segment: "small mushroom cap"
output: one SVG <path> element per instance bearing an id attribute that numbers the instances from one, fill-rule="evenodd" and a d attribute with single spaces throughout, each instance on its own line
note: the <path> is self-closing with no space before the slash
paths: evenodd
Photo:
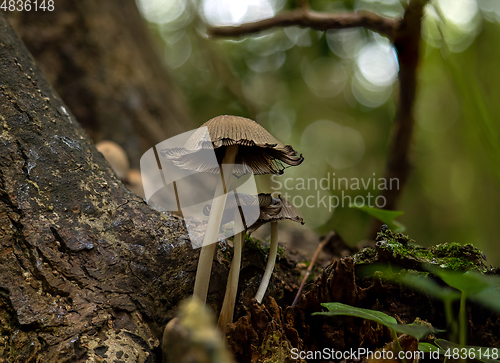
<path id="1" fill-rule="evenodd" d="M 279 214 L 282 208 L 282 199 L 273 197 L 270 194 L 260 193 L 257 198 L 256 196 L 244 193 L 238 193 L 237 197 L 233 194 L 229 194 L 226 203 L 221 224 L 228 223 L 233 220 L 234 212 L 238 205 L 242 207 L 255 206 L 259 205 L 259 216 L 258 220 L 263 220 Z M 211 209 L 211 204 L 204 205 L 203 211 L 204 215 L 209 216 Z"/>
<path id="2" fill-rule="evenodd" d="M 283 205 L 282 201 L 280 197 L 276 198 L 270 194 L 264 193 L 260 193 L 258 196 L 259 200 L 259 204 L 260 210 L 259 220 L 263 220 L 272 216 L 277 216 L 281 212 Z"/>
<path id="3" fill-rule="evenodd" d="M 278 222 L 284 220 L 289 220 L 303 224 L 304 224 L 303 218 L 300 215 L 296 208 L 290 203 L 286 200 L 280 197 L 277 198 L 273 197 L 269 194 L 259 194 L 259 205 L 261 200 L 270 204 L 266 207 L 261 207 L 259 219 L 250 227 L 246 230 L 250 234 L 252 233 L 263 225 L 267 223 L 274 222 Z M 279 204 L 281 207 L 278 213 L 276 213 L 277 207 Z"/>
<path id="4" fill-rule="evenodd" d="M 224 210 L 224 216 L 232 216 L 234 213 L 234 209 L 239 206 L 243 207 L 248 206 L 260 206 L 260 194 L 258 199 L 256 196 L 245 193 L 238 193 L 237 197 L 234 193 L 230 193 L 232 194 L 228 194 Z M 211 204 L 204 205 L 203 211 L 204 215 L 209 216 L 211 209 Z"/>
<path id="5" fill-rule="evenodd" d="M 127 155 L 122 147 L 115 142 L 105 140 L 107 141 L 102 141 L 96 144 L 96 147 L 99 152 L 103 154 L 104 157 L 109 164 L 120 180 L 125 180 L 127 177 L 127 173 L 129 169 L 129 163 Z"/>
<path id="6" fill-rule="evenodd" d="M 243 164 L 249 167 L 255 175 L 268 174 L 282 174 L 286 164 L 293 166 L 301 164 L 303 160 L 302 155 L 298 156 L 295 150 L 289 145 L 284 145 L 276 139 L 260 125 L 256 122 L 247 118 L 227 115 L 222 115 L 205 122 L 201 127 L 207 127 L 211 140 L 207 140 L 204 129 L 200 128 L 191 136 L 182 148 L 174 148 L 161 150 L 162 155 L 172 160 L 174 164 L 181 168 L 201 172 L 219 173 L 219 165 L 224 157 L 226 146 L 239 145 L 238 153 L 234 164 Z M 213 165 L 206 156 L 209 149 L 215 149 L 218 165 Z M 235 173 L 245 173 L 236 166 Z"/>
<path id="7" fill-rule="evenodd" d="M 127 178 L 124 183 L 128 188 L 130 190 L 142 198 L 145 198 L 143 187 L 141 172 L 138 170 L 134 169 L 130 169 L 127 174 Z"/>

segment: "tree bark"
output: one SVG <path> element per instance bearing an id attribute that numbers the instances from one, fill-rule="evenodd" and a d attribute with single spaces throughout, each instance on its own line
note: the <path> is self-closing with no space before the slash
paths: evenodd
<path id="1" fill-rule="evenodd" d="M 190 294 L 197 252 L 191 249 L 181 222 L 177 217 L 153 211 L 118 181 L 68 109 L 41 74 L 33 59 L 9 25 L 4 15 L 0 13 L 0 128 L 0 315 L 2 320 L 0 357 L 9 362 L 39 362 L 82 361 L 95 359 L 99 356 L 126 357 L 125 361 L 140 362 L 153 361 L 162 327 L 178 300 Z"/>
<path id="2" fill-rule="evenodd" d="M 166 70 L 141 16 L 138 11 L 134 0 L 87 0 L 57 2 L 52 12 L 8 12 L 11 23 L 37 61 L 49 81 L 72 111 L 76 118 L 94 141 L 112 140 L 124 147 L 134 167 L 138 167 L 140 156 L 153 145 L 179 133 L 191 129 L 192 124 L 184 103 Z"/>
<path id="3" fill-rule="evenodd" d="M 164 325 L 175 313 L 175 306 L 192 292 L 199 250 L 193 250 L 181 219 L 169 214 L 156 212 L 119 182 L 67 107 L 41 73 L 34 60 L 10 26 L 4 15 L 0 13 L 0 317 L 0 360 L 10 362 L 44 362 L 93 361 L 158 362 L 162 360 L 159 345 Z M 229 267 L 229 253 L 218 248 L 208 297 L 214 310 L 220 308 Z M 254 295 L 259 283 L 249 283 L 265 266 L 265 254 L 249 254 L 243 268 L 241 285 L 243 298 Z M 290 300 L 294 293 L 284 279 L 297 279 L 298 271 L 286 260 L 282 260 L 272 294 Z"/>

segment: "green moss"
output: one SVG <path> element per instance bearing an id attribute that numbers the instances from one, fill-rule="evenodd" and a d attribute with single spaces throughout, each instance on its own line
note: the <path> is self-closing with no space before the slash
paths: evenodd
<path id="1" fill-rule="evenodd" d="M 422 251 L 418 251 L 417 256 L 421 256 L 420 258 L 425 259 L 430 263 L 438 265 L 442 268 L 450 269 L 455 271 L 462 270 L 474 270 L 485 273 L 488 270 L 483 262 L 483 253 L 471 244 L 461 245 L 455 242 L 450 243 L 446 243 L 434 246 Z"/>
<path id="2" fill-rule="evenodd" d="M 375 249 L 373 248 L 364 248 L 364 249 L 355 254 L 353 257 L 355 264 L 365 264 L 376 263 L 377 261 L 377 253 Z"/>
<path id="3" fill-rule="evenodd" d="M 354 256 L 355 263 L 360 264 L 365 264 L 379 262 L 392 262 L 403 266 L 404 267 L 415 268 L 423 263 L 430 264 L 455 271 L 465 271 L 472 270 L 480 272 L 487 272 L 488 268 L 484 265 L 482 252 L 471 244 L 462 245 L 455 242 L 442 244 L 426 248 L 416 245 L 414 241 L 404 234 L 393 232 L 387 228 L 383 228 L 378 234 L 375 248 L 368 248 L 361 251 Z"/>
<path id="4" fill-rule="evenodd" d="M 245 241 L 244 248 L 250 250 L 256 251 L 264 256 L 268 256 L 269 252 L 270 252 L 270 248 L 269 244 L 266 244 L 262 241 L 251 236 L 247 234 L 245 237 Z M 286 254 L 286 249 L 278 245 L 277 251 L 278 257 L 278 259 L 285 258 Z"/>
<path id="5" fill-rule="evenodd" d="M 398 242 L 394 241 L 380 241 L 377 243 L 377 247 L 390 253 L 391 253 L 394 258 L 403 258 L 408 256 L 411 255 L 414 250 L 411 246 L 406 245 L 406 246 Z"/>
<path id="6" fill-rule="evenodd" d="M 245 247 L 249 249 L 254 250 L 262 251 L 265 247 L 262 246 L 262 242 L 259 240 L 247 234 L 245 236 Z M 270 248 L 266 249 L 269 250 L 269 249 Z"/>
<path id="7" fill-rule="evenodd" d="M 383 240 L 392 242 L 396 242 L 406 246 L 410 243 L 414 244 L 416 242 L 405 235 L 402 233 L 394 232 L 385 226 L 385 228 L 383 227 L 380 232 L 377 233 L 377 236 L 376 241 L 383 241 Z"/>

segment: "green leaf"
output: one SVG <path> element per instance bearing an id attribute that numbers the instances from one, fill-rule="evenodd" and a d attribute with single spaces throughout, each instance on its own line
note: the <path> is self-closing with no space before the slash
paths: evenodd
<path id="1" fill-rule="evenodd" d="M 489 287 L 478 292 L 470 295 L 469 298 L 474 301 L 479 303 L 496 312 L 500 314 L 500 292 L 494 286 L 489 286 Z"/>
<path id="2" fill-rule="evenodd" d="M 382 312 L 369 309 L 360 308 L 336 302 L 330 303 L 322 303 L 321 305 L 329 310 L 328 312 L 314 313 L 312 314 L 333 316 L 336 315 L 345 315 L 363 318 L 369 320 L 375 321 L 381 324 L 391 323 L 392 324 L 397 324 L 397 320 L 395 318 L 388 315 Z"/>
<path id="3" fill-rule="evenodd" d="M 427 269 L 433 273 L 441 278 L 445 283 L 454 288 L 466 294 L 472 294 L 477 293 L 491 286 L 481 278 L 482 275 L 478 273 L 472 271 L 468 271 L 464 273 L 451 271 L 443 269 L 439 269 L 432 266 L 426 266 Z"/>
<path id="4" fill-rule="evenodd" d="M 396 324 L 395 326 L 387 325 L 396 331 L 396 332 L 409 335 L 415 337 L 416 339 L 420 339 L 424 337 L 430 333 L 436 333 L 445 332 L 445 330 L 438 329 L 423 325 L 414 323 L 409 324 Z"/>
<path id="5" fill-rule="evenodd" d="M 318 315 L 333 316 L 344 315 L 357 317 L 377 322 L 377 323 L 388 327 L 399 333 L 407 334 L 416 338 L 416 339 L 420 339 L 430 333 L 440 331 L 427 326 L 415 324 L 398 324 L 396 319 L 382 312 L 368 309 L 359 308 L 339 303 L 322 303 L 321 305 L 329 310 L 328 312 L 321 312 L 311 314 L 313 315 Z"/>
<path id="6" fill-rule="evenodd" d="M 419 343 L 418 346 L 418 350 L 423 351 L 421 352 L 428 353 L 438 351 L 440 355 L 444 355 L 445 351 L 438 347 L 432 344 L 428 343 Z"/>
<path id="7" fill-rule="evenodd" d="M 411 274 L 405 274 L 394 280 L 400 281 L 411 288 L 416 290 L 421 289 L 428 294 L 434 297 L 443 301 L 454 301 L 460 299 L 460 294 L 458 291 L 438 285 L 435 281 L 430 278 L 419 275 Z"/>
<path id="8" fill-rule="evenodd" d="M 394 220 L 397 217 L 405 213 L 401 211 L 396 211 L 380 209 L 357 204 L 351 203 L 349 207 L 351 208 L 360 210 L 366 213 L 382 222 L 388 226 L 392 230 L 396 232 L 401 232 L 405 231 L 406 227 L 399 222 Z"/>
<path id="9" fill-rule="evenodd" d="M 460 299 L 460 292 L 450 288 L 441 286 L 435 282 L 432 278 L 423 275 L 423 273 L 417 273 L 410 271 L 399 269 L 397 267 L 393 266 L 389 269 L 387 265 L 379 264 L 375 264 L 367 266 L 361 266 L 359 270 L 365 276 L 372 276 L 376 274 L 385 280 L 395 283 L 401 283 L 415 290 L 422 290 L 431 296 L 444 301 L 455 301 Z"/>
<path id="10" fill-rule="evenodd" d="M 500 285 L 500 277 L 496 276 L 484 275 L 476 273 L 474 276 L 481 280 L 483 284 L 487 284 L 487 287 L 475 293 L 471 293 L 468 297 L 472 300 L 485 306 L 490 309 L 500 313 L 500 293 L 499 289 Z"/>

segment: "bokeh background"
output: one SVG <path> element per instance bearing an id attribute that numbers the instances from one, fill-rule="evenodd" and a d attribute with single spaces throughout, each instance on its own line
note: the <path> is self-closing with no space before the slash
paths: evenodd
<path id="1" fill-rule="evenodd" d="M 233 25 L 268 18 L 283 10 L 295 8 L 295 2 L 284 0 L 202 0 L 195 2 L 180 0 L 137 0 L 137 4 L 163 54 L 163 59 L 188 104 L 193 119 L 200 124 L 217 115 L 232 114 L 254 118 L 283 143 L 290 144 L 306 157 L 303 165 L 285 170 L 284 178 L 370 178 L 383 176 L 393 120 L 397 104 L 398 64 L 395 51 L 388 40 L 375 33 L 361 28 L 322 32 L 294 27 L 273 30 L 239 39 L 213 39 L 206 36 L 206 26 Z M 425 8 L 422 35 L 422 54 L 415 114 L 417 120 L 411 151 L 413 170 L 397 207 L 405 213 L 398 220 L 406 226 L 406 233 L 420 244 L 426 246 L 447 242 L 472 243 L 484 251 L 490 264 L 499 265 L 497 226 L 500 209 L 500 69 L 500 0 L 432 0 Z M 309 231 L 302 238 L 313 238 L 334 228 L 351 245 L 367 238 L 371 219 L 362 212 L 345 207 L 330 211 L 324 208 L 300 208 Z M 406 3 L 398 0 L 353 0 L 340 1 L 310 0 L 312 10 L 327 12 L 367 10 L 392 18 L 401 17 Z M 270 179 L 260 178 L 262 192 L 276 186 Z M 371 190 L 343 190 L 353 196 L 379 192 Z M 340 195 L 341 190 L 320 190 L 321 195 Z M 308 195 L 309 191 L 290 191 L 294 195 Z"/>

